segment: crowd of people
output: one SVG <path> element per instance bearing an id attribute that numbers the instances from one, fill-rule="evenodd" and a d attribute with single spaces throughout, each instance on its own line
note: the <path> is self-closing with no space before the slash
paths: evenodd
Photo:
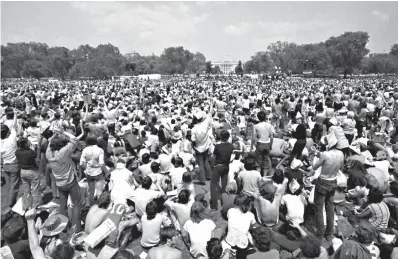
<path id="1" fill-rule="evenodd" d="M 214 78 L 110 81 L 106 80 L 49 82 L 22 80 L 2 82 L 1 103 L 1 147 L 2 181 L 1 253 L 4 258 L 27 259 L 70 259 L 74 258 L 127 259 L 133 258 L 164 259 L 192 258 L 211 259 L 302 258 L 371 259 L 398 258 L 398 78 L 319 79 L 289 77 L 278 80 L 227 78 Z"/>

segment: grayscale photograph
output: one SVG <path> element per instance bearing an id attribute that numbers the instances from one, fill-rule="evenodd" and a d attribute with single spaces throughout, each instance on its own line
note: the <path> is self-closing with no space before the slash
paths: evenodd
<path id="1" fill-rule="evenodd" d="M 393 1 L 11 1 L 1 1 L 1 89 L 0 94 L 1 230 L 0 259 L 398 259 L 398 2 Z"/>

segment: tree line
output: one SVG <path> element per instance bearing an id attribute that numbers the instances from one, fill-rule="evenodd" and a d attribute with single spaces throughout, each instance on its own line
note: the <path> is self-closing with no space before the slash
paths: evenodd
<path id="1" fill-rule="evenodd" d="M 246 62 L 244 69 L 246 73 L 266 73 L 275 70 L 275 66 L 282 71 L 297 74 L 307 71 L 316 71 L 316 73 L 330 75 L 336 74 L 369 73 L 398 73 L 398 44 L 394 44 L 391 48 L 390 53 L 369 55 L 369 51 L 366 47 L 369 40 L 368 32 L 348 32 L 336 37 L 331 37 L 324 42 L 312 44 L 300 44 L 279 41 L 275 43 L 271 43 L 266 50 L 255 53 L 250 60 Z"/>
<path id="2" fill-rule="evenodd" d="M 10 78 L 30 77 L 35 78 L 53 77 L 63 79 L 92 78 L 99 79 L 122 75 L 133 75 L 157 73 L 162 74 L 216 74 L 221 73 L 220 68 L 211 64 L 201 52 L 194 53 L 180 46 L 166 48 L 160 56 L 155 55 L 143 56 L 137 53 L 122 55 L 118 48 L 110 44 L 101 44 L 95 47 L 86 44 L 71 50 L 65 47 L 49 47 L 46 43 L 28 42 L 2 44 L 1 47 L 1 78 Z M 312 44 L 299 44 L 287 42 L 281 42 L 271 43 L 266 49 L 256 53 L 244 64 L 240 61 L 235 70 L 235 74 L 252 73 L 275 73 L 275 67 L 283 72 L 300 73 L 307 70 L 314 70 L 318 73 L 329 74 L 341 73 L 348 74 L 359 72 L 364 73 L 398 73 L 398 44 L 394 44 L 389 54 L 367 55 L 370 51 L 365 47 L 369 40 L 369 35 L 365 32 L 347 32 L 337 37 L 332 37 L 324 42 Z"/>

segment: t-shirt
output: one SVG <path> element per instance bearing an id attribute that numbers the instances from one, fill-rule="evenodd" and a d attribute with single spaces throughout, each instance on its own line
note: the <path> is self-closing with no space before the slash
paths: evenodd
<path id="1" fill-rule="evenodd" d="M 16 163 L 17 161 L 16 155 L 17 145 L 16 131 L 14 129 L 10 129 L 11 132 L 9 136 L 5 139 L 0 140 L 1 157 L 2 159 L 3 164 L 9 164 Z"/>
<path id="2" fill-rule="evenodd" d="M 114 204 L 107 218 L 111 219 L 115 224 L 118 227 L 122 218 L 126 212 L 126 206 L 123 204 Z M 106 239 L 106 243 L 108 246 L 116 248 L 117 244 L 117 239 L 119 230 L 117 229 L 116 229 L 110 233 L 110 234 Z"/>
<path id="3" fill-rule="evenodd" d="M 20 168 L 24 170 L 30 170 L 37 171 L 38 169 L 38 167 L 35 158 L 36 160 L 36 152 L 30 149 L 18 149 L 15 154 L 17 158 Z"/>
<path id="4" fill-rule="evenodd" d="M 169 176 L 170 175 L 173 186 L 176 187 L 180 184 L 182 183 L 182 177 L 183 175 L 186 171 L 186 169 L 182 167 L 178 167 L 176 168 L 172 168 L 171 167 Z"/>
<path id="5" fill-rule="evenodd" d="M 232 194 L 222 193 L 221 199 L 222 201 L 222 213 L 226 215 L 228 215 L 227 214 L 229 210 L 230 209 L 234 207 L 234 201 L 236 197 L 236 194 Z"/>
<path id="6" fill-rule="evenodd" d="M 111 180 L 113 187 L 111 191 L 111 200 L 122 204 L 126 204 L 127 200 L 132 194 L 135 188 L 135 186 L 130 184 L 130 180 L 133 175 L 133 173 L 127 169 L 125 168 L 117 168 L 111 172 L 110 180 Z"/>
<path id="7" fill-rule="evenodd" d="M 251 226 L 256 223 L 253 213 L 249 212 L 243 213 L 240 209 L 236 208 L 232 208 L 227 212 L 228 220 L 228 233 L 226 238 L 226 242 L 231 246 L 237 246 L 241 248 L 246 248 L 249 243 L 249 230 Z"/>
<path id="8" fill-rule="evenodd" d="M 183 228 L 185 229 L 183 230 L 188 231 L 191 244 L 190 251 L 194 257 L 196 257 L 200 254 L 207 256 L 207 252 L 206 249 L 207 243 L 211 238 L 212 232 L 216 227 L 216 226 L 212 220 L 207 219 L 203 219 L 202 221 L 198 223 L 194 223 L 192 220 L 188 220 L 185 224 Z"/>
<path id="9" fill-rule="evenodd" d="M 241 172 L 240 172 L 238 176 L 238 178 L 242 179 L 243 185 L 243 192 L 250 193 L 248 194 L 253 194 L 259 192 L 259 183 L 261 179 L 261 175 L 259 171 L 253 170 L 249 171 L 245 170 Z"/>
<path id="10" fill-rule="evenodd" d="M 151 247 L 157 245 L 160 241 L 160 231 L 162 226 L 167 226 L 171 225 L 171 222 L 167 215 L 162 213 L 158 213 L 153 219 L 149 220 L 148 219 L 146 214 L 142 216 L 141 220 L 142 224 L 142 232 L 141 245 L 145 247 Z"/>
<path id="11" fill-rule="evenodd" d="M 158 191 L 151 190 L 147 190 L 142 188 L 139 188 L 132 192 L 132 199 L 135 203 L 135 205 L 136 213 L 140 216 L 144 215 L 146 208 L 147 204 L 154 199 L 158 198 L 162 196 L 162 193 Z"/>
<path id="12" fill-rule="evenodd" d="M 301 199 L 302 199 L 300 195 L 285 194 L 282 198 L 281 203 L 282 205 L 286 205 L 287 209 L 287 213 L 286 218 L 289 220 L 293 220 L 298 223 L 300 224 L 304 222 L 304 212 L 305 206 L 302 201 Z"/>
<path id="13" fill-rule="evenodd" d="M 221 143 L 216 145 L 213 153 L 215 156 L 215 164 L 218 165 L 228 165 L 230 162 L 231 155 L 233 150 L 233 145 L 230 143 Z"/>
<path id="14" fill-rule="evenodd" d="M 176 215 L 180 226 L 184 226 L 186 222 L 190 219 L 190 213 L 192 205 L 194 200 L 190 200 L 187 204 L 183 204 L 175 202 L 169 201 L 168 199 L 165 204 L 173 211 L 175 212 L 175 216 Z"/>

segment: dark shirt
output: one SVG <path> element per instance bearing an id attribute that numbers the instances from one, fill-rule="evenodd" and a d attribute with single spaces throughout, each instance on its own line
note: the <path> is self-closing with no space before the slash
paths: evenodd
<path id="1" fill-rule="evenodd" d="M 214 154 L 215 156 L 215 164 L 218 165 L 220 164 L 225 165 L 229 165 L 231 156 L 233 149 L 233 145 L 230 143 L 220 143 L 215 146 Z"/>
<path id="2" fill-rule="evenodd" d="M 21 169 L 28 170 L 38 170 L 38 167 L 36 161 L 35 162 L 36 156 L 36 152 L 30 149 L 18 149 L 15 154 L 18 161 L 18 163 Z"/>
<path id="3" fill-rule="evenodd" d="M 234 201 L 237 195 L 233 194 L 222 193 L 222 198 L 221 196 L 222 204 L 222 213 L 225 215 L 227 215 L 228 210 L 234 207 Z"/>
<path id="4" fill-rule="evenodd" d="M 14 259 L 29 259 L 33 256 L 32 255 L 30 251 L 29 242 L 28 240 L 20 240 L 14 243 L 10 244 L 5 243 L 8 247 L 9 246 L 12 253 L 14 257 Z"/>

